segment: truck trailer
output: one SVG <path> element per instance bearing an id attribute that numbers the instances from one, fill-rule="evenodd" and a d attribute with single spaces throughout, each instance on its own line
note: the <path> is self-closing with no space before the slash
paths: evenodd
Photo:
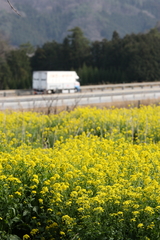
<path id="1" fill-rule="evenodd" d="M 44 94 L 51 93 L 68 93 L 79 92 L 80 90 L 80 86 L 79 77 L 75 71 L 34 71 L 33 73 L 32 84 L 32 88 L 35 94 L 39 94 L 44 93 Z"/>

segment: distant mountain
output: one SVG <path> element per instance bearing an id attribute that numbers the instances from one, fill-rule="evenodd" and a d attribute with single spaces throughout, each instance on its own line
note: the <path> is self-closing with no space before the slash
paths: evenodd
<path id="1" fill-rule="evenodd" d="M 97 40 L 101 40 L 104 38 L 111 39 L 113 31 L 116 30 L 122 38 L 125 34 L 144 32 L 154 27 L 160 19 L 160 0 L 92 0 L 19 0 L 10 0 L 13 6 L 21 13 L 22 17 L 20 17 L 13 12 L 7 2 L 7 0 L 0 0 L 0 32 L 6 35 L 10 40 L 11 44 L 17 46 L 23 43 L 29 42 L 34 45 L 40 45 L 48 41 L 54 40 L 60 43 L 68 33 L 67 31 L 77 26 L 81 28 L 88 39 L 92 41 Z"/>

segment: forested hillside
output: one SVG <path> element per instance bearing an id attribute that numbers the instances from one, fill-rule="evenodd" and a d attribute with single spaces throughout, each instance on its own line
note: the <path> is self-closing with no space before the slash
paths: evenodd
<path id="1" fill-rule="evenodd" d="M 81 28 L 89 40 L 94 41 L 94 40 L 111 39 L 112 33 L 116 30 L 122 38 L 127 34 L 145 32 L 151 28 L 153 28 L 160 19 L 160 0 L 104 0 L 91 0 L 93 1 L 85 0 L 31 0 L 11 0 L 14 7 L 21 13 L 22 17 L 20 17 L 11 10 L 6 0 L 0 0 L 0 32 L 6 35 L 10 41 L 12 45 L 17 46 L 28 41 L 35 46 L 40 45 L 48 41 L 54 40 L 58 42 L 61 42 L 67 34 L 67 30 L 77 26 Z"/>
<path id="2" fill-rule="evenodd" d="M 22 89 L 31 87 L 31 80 L 32 72 L 37 70 L 54 71 L 75 70 L 78 74 L 81 80 L 81 85 L 111 83 L 124 83 L 131 82 L 154 81 L 160 81 L 160 34 L 158 30 L 154 29 L 145 34 L 133 34 L 127 35 L 122 38 L 121 39 L 118 33 L 114 30 L 111 41 L 104 39 L 100 41 L 90 41 L 85 36 L 80 28 L 76 27 L 75 26 L 63 40 L 61 43 L 54 41 L 44 43 L 41 47 L 37 47 L 34 51 L 32 45 L 28 44 L 19 45 L 19 48 L 14 49 L 0 36 L 0 89 Z"/>

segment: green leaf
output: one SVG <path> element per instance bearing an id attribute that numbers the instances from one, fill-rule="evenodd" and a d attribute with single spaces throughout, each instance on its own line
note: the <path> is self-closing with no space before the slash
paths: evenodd
<path id="1" fill-rule="evenodd" d="M 28 215 L 29 211 L 28 210 L 24 210 L 23 212 L 23 216 L 24 216 Z"/>
<path id="2" fill-rule="evenodd" d="M 11 223 L 16 222 L 17 222 L 21 221 L 19 217 L 14 217 L 11 221 Z"/>
<path id="3" fill-rule="evenodd" d="M 16 235 L 10 235 L 9 238 L 9 240 L 22 240 Z"/>
<path id="4" fill-rule="evenodd" d="M 39 207 L 35 206 L 33 207 L 33 211 L 37 213 L 38 208 Z"/>
<path id="5" fill-rule="evenodd" d="M 9 208 L 13 211 L 14 217 L 16 215 L 16 211 L 15 208 L 11 207 Z"/>

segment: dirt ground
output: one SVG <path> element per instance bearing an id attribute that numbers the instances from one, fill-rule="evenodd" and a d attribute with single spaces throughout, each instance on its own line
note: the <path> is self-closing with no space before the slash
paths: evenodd
<path id="1" fill-rule="evenodd" d="M 160 98 L 156 99 L 138 100 L 133 101 L 129 101 L 111 102 L 103 103 L 84 105 L 80 105 L 80 107 L 88 107 L 86 106 L 92 107 L 96 107 L 101 109 L 104 108 L 132 108 L 136 107 L 140 108 L 143 105 L 147 106 L 148 105 L 160 105 Z M 61 107 L 55 106 L 51 106 L 42 108 L 40 107 L 36 108 L 24 109 L 20 109 L 20 111 L 25 111 L 40 112 L 46 114 L 57 114 L 61 112 L 62 111 L 71 111 L 77 107 L 79 107 L 79 105 L 75 105 L 71 106 L 63 105 L 65 106 L 59 106 Z"/>

